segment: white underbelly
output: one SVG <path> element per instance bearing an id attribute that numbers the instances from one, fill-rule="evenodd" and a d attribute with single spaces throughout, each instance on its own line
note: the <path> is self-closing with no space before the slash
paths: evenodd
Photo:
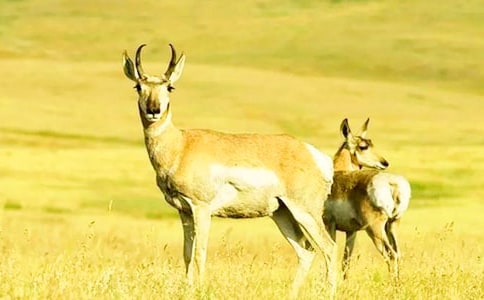
<path id="1" fill-rule="evenodd" d="M 210 207 L 212 215 L 221 217 L 240 218 L 247 218 L 269 216 L 278 208 L 279 204 L 277 197 L 283 195 L 278 177 L 270 170 L 260 168 L 228 167 L 221 165 L 214 165 L 211 169 L 211 177 L 216 190 L 215 196 L 210 202 Z"/>
<path id="2" fill-rule="evenodd" d="M 234 186 L 230 184 L 225 184 L 218 192 L 216 196 L 210 204 L 210 207 L 212 215 L 221 217 L 240 218 L 248 218 L 270 216 L 278 208 L 279 204 L 277 197 L 278 195 L 274 189 L 261 188 L 245 190 L 239 190 Z"/>

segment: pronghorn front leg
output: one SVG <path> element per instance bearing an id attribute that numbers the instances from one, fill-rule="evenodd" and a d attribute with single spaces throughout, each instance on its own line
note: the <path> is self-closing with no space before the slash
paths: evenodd
<path id="1" fill-rule="evenodd" d="M 343 260 L 343 264 L 342 268 L 343 272 L 343 278 L 346 279 L 348 278 L 348 271 L 349 269 L 351 256 L 354 248 L 357 233 L 358 232 L 355 231 L 351 232 L 346 232 L 346 237 L 344 253 Z"/>
<path id="2" fill-rule="evenodd" d="M 179 212 L 183 227 L 184 235 L 184 258 L 188 283 L 192 285 L 196 282 L 198 286 L 203 282 L 204 276 L 206 256 L 208 242 L 208 238 L 211 220 L 210 211 L 208 207 L 198 207 L 192 205 L 191 209 L 193 213 Z"/>
<path id="3" fill-rule="evenodd" d="M 330 221 L 326 223 L 325 224 L 326 231 L 328 232 L 331 238 L 335 243 L 336 241 L 336 219 L 335 221 L 334 217 L 331 217 Z"/>
<path id="4" fill-rule="evenodd" d="M 194 283 L 193 279 L 193 275 L 192 258 L 193 249 L 194 229 L 194 222 L 192 214 L 184 212 L 180 209 L 179 213 L 181 221 L 183 227 L 184 237 L 184 245 L 183 254 L 186 270 L 186 274 L 188 283 L 191 287 Z"/>

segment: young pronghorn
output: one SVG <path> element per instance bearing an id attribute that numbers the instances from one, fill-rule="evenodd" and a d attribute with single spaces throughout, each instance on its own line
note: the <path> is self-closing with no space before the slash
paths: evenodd
<path id="1" fill-rule="evenodd" d="M 343 261 L 343 274 L 346 279 L 349 267 L 350 259 L 354 246 L 357 231 L 365 230 L 386 262 L 395 279 L 398 278 L 398 260 L 400 255 L 396 238 L 394 225 L 401 217 L 408 207 L 411 191 L 408 181 L 402 176 L 382 172 L 373 169 L 384 170 L 390 165 L 386 160 L 374 152 L 372 141 L 366 137 L 369 118 L 362 127 L 361 134 L 354 136 L 351 131 L 346 118 L 341 122 L 341 132 L 345 140 L 334 156 L 334 182 L 332 186 L 331 193 L 326 202 L 323 217 L 326 227 L 332 238 L 336 240 L 336 230 L 344 231 L 346 235 L 345 247 Z M 370 168 L 374 170 L 360 170 L 364 167 Z"/>
<path id="2" fill-rule="evenodd" d="M 334 242 L 325 230 L 321 217 L 325 200 L 330 191 L 333 174 L 333 165 L 330 157 L 321 153 L 312 146 L 286 135 L 229 134 L 208 130 L 181 130 L 173 125 L 169 94 L 174 89 L 173 84 L 180 78 L 185 62 L 184 53 L 178 59 L 174 47 L 170 44 L 171 58 L 165 73 L 160 76 L 150 76 L 143 71 L 140 54 L 144 45 L 138 46 L 134 64 L 125 51 L 123 56 L 124 74 L 135 83 L 135 88 L 138 94 L 138 108 L 144 131 L 145 143 L 149 158 L 156 174 L 156 181 L 167 202 L 178 210 L 184 233 L 184 258 L 189 285 L 200 284 L 203 278 L 211 216 L 234 218 L 250 218 L 270 216 L 296 252 L 299 264 L 292 287 L 291 297 L 295 297 L 311 266 L 316 250 L 323 252 L 327 268 L 327 276 L 330 287 L 330 295 L 334 295 L 336 287 L 335 261 L 336 248 Z"/>

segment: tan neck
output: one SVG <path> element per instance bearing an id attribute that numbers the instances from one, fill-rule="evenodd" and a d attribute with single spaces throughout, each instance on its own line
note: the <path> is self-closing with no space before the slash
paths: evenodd
<path id="1" fill-rule="evenodd" d="M 347 148 L 346 149 L 345 144 L 343 144 L 339 149 L 334 156 L 333 162 L 334 164 L 334 171 L 352 171 L 359 170 L 360 166 L 359 165 L 354 163 L 351 154 Z"/>
<path id="2" fill-rule="evenodd" d="M 148 122 L 145 118 L 141 110 L 139 110 L 144 132 L 146 148 L 148 152 L 149 158 L 154 169 L 158 172 L 167 172 L 174 169 L 178 164 L 178 159 L 183 143 L 183 132 L 174 126 L 171 120 L 171 111 L 169 105 L 158 121 L 154 122 Z"/>

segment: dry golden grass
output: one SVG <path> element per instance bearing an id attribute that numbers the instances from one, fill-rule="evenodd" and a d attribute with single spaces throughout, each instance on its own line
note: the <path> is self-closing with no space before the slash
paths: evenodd
<path id="1" fill-rule="evenodd" d="M 151 220 L 115 215 L 78 215 L 17 212 L 10 211 L 5 214 L 4 230 L 0 237 L 1 267 L 0 296 L 9 296 L 13 299 L 190 299 L 277 299 L 286 298 L 296 263 L 293 252 L 269 219 L 245 220 L 215 220 L 212 228 L 207 269 L 207 285 L 193 294 L 185 287 L 182 257 L 182 231 L 177 219 Z M 470 209 L 457 207 L 450 211 L 446 208 L 421 209 L 409 211 L 399 229 L 402 252 L 401 282 L 393 284 L 384 263 L 365 234 L 359 234 L 349 281 L 339 282 L 338 299 L 481 299 L 484 292 L 483 239 L 480 226 L 480 213 L 468 214 L 473 210 L 483 209 L 479 206 Z M 301 299 L 317 299 L 324 295 L 324 265 L 319 257 L 301 294 Z M 338 236 L 342 249 L 342 236 Z"/>

